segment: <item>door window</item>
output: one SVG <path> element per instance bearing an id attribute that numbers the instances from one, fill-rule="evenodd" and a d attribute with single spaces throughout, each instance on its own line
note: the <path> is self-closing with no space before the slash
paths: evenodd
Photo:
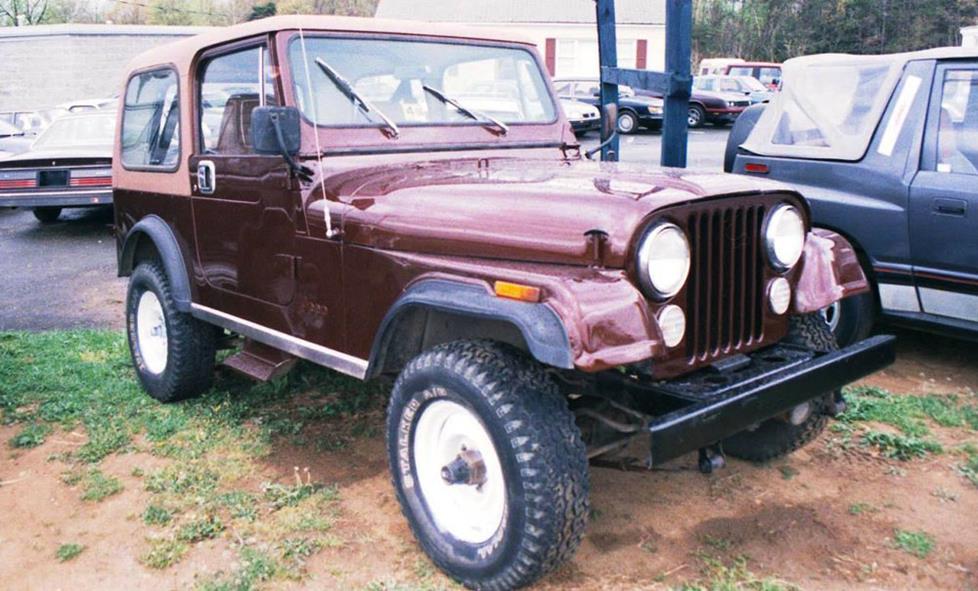
<path id="1" fill-rule="evenodd" d="M 161 69 L 134 75 L 127 84 L 121 134 L 121 145 L 122 164 L 128 168 L 154 168 L 175 170 L 179 159 L 180 150 L 179 115 L 179 97 L 177 75 L 172 69 Z"/>
<path id="2" fill-rule="evenodd" d="M 253 153 L 251 137 L 251 117 L 253 109 L 262 105 L 277 104 L 275 85 L 270 75 L 269 56 L 263 45 L 211 58 L 202 65 L 200 77 L 200 90 L 198 111 L 201 149 L 205 154 L 228 154 L 237 155 Z"/>
<path id="3" fill-rule="evenodd" d="M 763 67 L 758 70 L 757 78 L 765 85 L 774 86 L 780 84 L 781 74 L 781 68 Z"/>
<path id="4" fill-rule="evenodd" d="M 943 83 L 941 109 L 938 130 L 937 172 L 978 175 L 978 70 L 946 70 Z"/>

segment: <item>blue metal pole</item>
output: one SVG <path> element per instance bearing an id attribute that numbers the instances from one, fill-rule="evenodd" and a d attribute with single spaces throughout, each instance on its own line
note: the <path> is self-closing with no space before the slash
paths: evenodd
<path id="1" fill-rule="evenodd" d="M 665 103 L 662 138 L 661 162 L 662 166 L 677 167 L 685 167 L 687 162 L 688 120 L 689 100 L 692 82 L 691 69 L 692 0 L 666 0 L 666 28 L 665 69 L 670 78 L 670 90 L 665 96 Z"/>
<path id="2" fill-rule="evenodd" d="M 596 0 L 596 17 L 598 37 L 599 63 L 600 67 L 617 68 L 616 22 L 614 0 Z M 604 76 L 599 74 L 601 79 L 600 88 L 600 102 L 602 106 L 608 104 L 618 104 L 618 84 L 605 82 Z M 601 150 L 601 161 L 617 161 L 619 152 L 619 141 L 616 134 L 612 141 Z M 602 142 L 608 139 L 602 135 Z M 602 109 L 602 117 L 604 117 L 604 110 Z"/>

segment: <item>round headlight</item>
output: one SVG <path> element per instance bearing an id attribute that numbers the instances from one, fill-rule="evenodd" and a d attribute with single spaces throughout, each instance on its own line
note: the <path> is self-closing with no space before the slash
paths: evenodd
<path id="1" fill-rule="evenodd" d="M 678 293 L 686 281 L 690 266 L 690 247 L 684 232 L 673 223 L 661 223 L 648 232 L 638 251 L 638 275 L 643 286 L 656 298 L 666 299 Z"/>
<path id="2" fill-rule="evenodd" d="M 790 269 L 797 263 L 803 252 L 806 234 L 804 221 L 798 210 L 793 206 L 786 204 L 781 204 L 773 209 L 768 217 L 765 229 L 765 239 L 768 256 L 771 263 L 776 269 L 783 271 Z"/>

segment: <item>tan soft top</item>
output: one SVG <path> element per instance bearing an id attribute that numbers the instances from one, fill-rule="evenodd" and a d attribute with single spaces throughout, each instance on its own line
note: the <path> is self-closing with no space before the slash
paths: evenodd
<path id="1" fill-rule="evenodd" d="M 419 35 L 459 39 L 471 39 L 522 43 L 532 45 L 531 41 L 524 37 L 506 33 L 496 29 L 460 26 L 456 24 L 440 24 L 416 21 L 350 17 L 309 15 L 287 15 L 266 18 L 227 27 L 216 28 L 211 31 L 161 46 L 140 54 L 131 60 L 128 67 L 129 72 L 165 63 L 174 63 L 181 71 L 189 66 L 195 55 L 209 47 L 227 42 L 282 30 L 327 31 Z"/>

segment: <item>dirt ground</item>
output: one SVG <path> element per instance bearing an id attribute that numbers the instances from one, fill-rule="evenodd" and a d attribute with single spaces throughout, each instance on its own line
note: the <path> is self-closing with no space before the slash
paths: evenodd
<path id="1" fill-rule="evenodd" d="M 786 459 L 761 466 L 730 460 L 726 469 L 707 477 L 695 471 L 695 455 L 680 459 L 661 470 L 641 473 L 595 468 L 591 472 L 593 516 L 586 537 L 574 560 L 538 585 L 537 589 L 664 589 L 703 579 L 704 568 L 714 568 L 707 581 L 731 570 L 742 556 L 743 572 L 731 575 L 745 589 L 760 578 L 805 589 L 978 589 L 978 489 L 956 473 L 952 456 L 938 455 L 903 463 L 864 449 L 843 449 L 828 430 L 820 440 Z M 210 573 L 234 568 L 236 541 L 225 535 L 196 545 L 181 564 L 159 572 L 140 563 L 146 531 L 140 516 L 148 495 L 132 468 L 149 471 L 162 459 L 145 453 L 113 454 L 102 463 L 102 470 L 119 476 L 125 490 L 98 504 L 85 503 L 62 481 L 54 454 L 80 446 L 86 438 L 81 430 L 55 433 L 42 446 L 27 450 L 0 449 L 0 589 L 174 589 L 191 587 Z M 315 479 L 338 484 L 341 493 L 339 520 L 332 531 L 344 543 L 326 548 L 312 558 L 302 581 L 272 581 L 270 588 L 347 589 L 435 589 L 453 586 L 424 559 L 402 518 L 388 480 L 382 435 L 372 435 L 337 453 L 280 441 L 249 480 L 289 481 L 295 467 L 308 468 Z M 973 396 L 978 389 L 978 348 L 969 343 L 902 331 L 898 364 L 864 382 L 907 394 L 953 392 Z M 934 540 L 934 550 L 923 559 L 898 549 L 892 540 L 897 530 L 926 531 Z M 934 434 L 947 448 L 976 439 L 974 431 L 935 429 Z M 54 554 L 64 540 L 73 540 L 87 547 L 76 559 L 61 563 Z M 0 426 L 0 441 L 8 441 L 18 429 Z"/>

